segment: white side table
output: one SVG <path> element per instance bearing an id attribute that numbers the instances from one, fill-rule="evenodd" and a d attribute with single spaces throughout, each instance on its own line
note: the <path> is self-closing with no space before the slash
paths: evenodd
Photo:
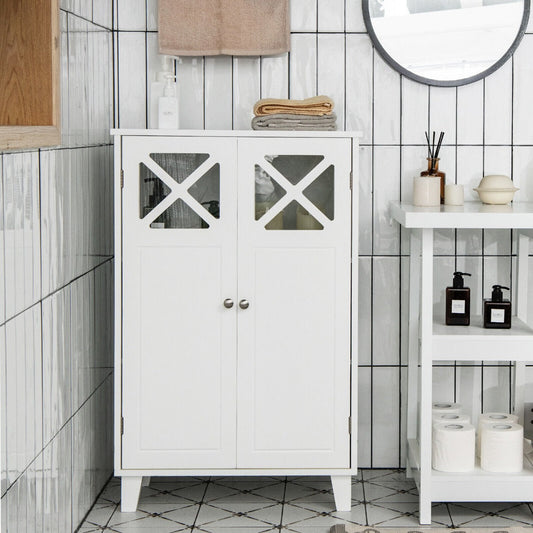
<path id="1" fill-rule="evenodd" d="M 432 470 L 432 365 L 434 361 L 500 361 L 502 352 L 506 354 L 506 360 L 514 361 L 514 411 L 522 422 L 525 384 L 525 361 L 533 360 L 533 321 L 527 317 L 528 261 L 529 241 L 533 234 L 533 203 L 516 203 L 511 206 L 489 206 L 476 202 L 469 202 L 460 207 L 450 206 L 423 208 L 404 203 L 394 202 L 390 204 L 390 216 L 408 230 L 410 234 L 409 336 L 407 418 L 407 475 L 414 478 L 419 491 L 420 524 L 431 524 L 431 502 L 488 501 L 533 501 L 533 464 L 525 458 L 523 471 L 518 474 L 497 474 L 485 472 L 477 466 L 473 472 L 465 474 L 444 473 Z M 502 229 L 517 229 L 518 256 L 517 296 L 513 304 L 512 328 L 508 330 L 484 330 L 482 316 L 472 316 L 469 327 L 446 327 L 443 318 L 433 317 L 433 244 L 434 230 L 439 228 Z"/>

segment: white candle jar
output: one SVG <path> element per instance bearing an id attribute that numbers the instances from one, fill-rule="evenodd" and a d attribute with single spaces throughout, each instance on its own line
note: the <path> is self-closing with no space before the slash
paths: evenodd
<path id="1" fill-rule="evenodd" d="M 440 205 L 440 197 L 441 177 L 433 177 L 425 176 L 423 177 L 413 177 L 413 205 L 423 207 L 432 207 Z"/>

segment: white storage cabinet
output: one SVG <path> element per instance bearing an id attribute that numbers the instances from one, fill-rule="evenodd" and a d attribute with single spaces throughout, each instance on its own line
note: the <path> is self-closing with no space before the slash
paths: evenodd
<path id="1" fill-rule="evenodd" d="M 150 476 L 191 475 L 331 475 L 337 509 L 348 510 L 351 505 L 351 476 L 356 474 L 356 424 L 351 422 L 356 412 L 356 365 L 357 211 L 356 183 L 358 158 L 357 135 L 345 133 L 268 135 L 251 132 L 218 132 L 142 130 L 115 130 L 116 169 L 115 208 L 116 289 L 115 474 L 122 477 L 122 511 L 135 511 L 141 485 L 148 483 Z"/>
<path id="2" fill-rule="evenodd" d="M 505 474 L 486 472 L 477 464 L 474 471 L 467 473 L 444 473 L 432 469 L 432 367 L 434 361 L 482 361 L 497 362 L 503 359 L 514 362 L 514 384 L 513 411 L 523 424 L 524 411 L 525 363 L 533 359 L 533 321 L 528 314 L 528 277 L 530 240 L 533 235 L 533 203 L 514 203 L 510 206 L 484 205 L 478 202 L 465 202 L 464 206 L 443 206 L 432 208 L 416 207 L 406 203 L 393 202 L 390 206 L 391 216 L 408 231 L 410 240 L 409 301 L 408 331 L 409 339 L 407 414 L 407 475 L 414 478 L 419 492 L 420 524 L 430 524 L 432 502 L 503 501 L 533 501 L 533 464 L 529 456 L 524 456 L 524 469 L 521 473 Z M 511 329 L 483 329 L 483 316 L 472 315 L 470 327 L 446 326 L 443 314 L 434 313 L 433 294 L 434 252 L 434 229 L 511 229 L 515 231 L 517 260 L 516 299 L 512 303 L 513 315 Z"/>

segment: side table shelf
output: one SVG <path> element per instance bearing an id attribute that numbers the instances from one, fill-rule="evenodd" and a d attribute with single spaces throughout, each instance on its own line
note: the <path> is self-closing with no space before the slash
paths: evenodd
<path id="1" fill-rule="evenodd" d="M 410 243 L 408 334 L 409 340 L 407 410 L 407 475 L 414 478 L 419 491 L 420 524 L 431 524 L 431 502 L 488 501 L 533 501 L 533 463 L 529 457 L 524 457 L 524 470 L 518 474 L 496 474 L 483 471 L 478 464 L 473 472 L 459 474 L 438 472 L 432 469 L 432 366 L 434 361 L 514 361 L 514 384 L 513 411 L 523 423 L 525 376 L 525 362 L 533 359 L 533 323 L 527 316 L 528 260 L 530 240 L 533 236 L 533 203 L 518 203 L 511 206 L 488 206 L 472 201 L 460 207 L 441 206 L 433 208 L 421 208 L 404 203 L 394 202 L 390 204 L 390 216 L 409 231 Z M 443 317 L 433 314 L 433 232 L 441 228 L 487 229 L 492 228 L 517 230 L 517 296 L 513 304 L 512 328 L 508 330 L 490 330 L 482 328 L 482 316 L 471 316 L 471 326 L 447 327 Z"/>

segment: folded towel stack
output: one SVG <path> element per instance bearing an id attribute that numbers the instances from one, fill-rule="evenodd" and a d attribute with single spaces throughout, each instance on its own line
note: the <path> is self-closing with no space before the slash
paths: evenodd
<path id="1" fill-rule="evenodd" d="M 261 99 L 254 105 L 254 112 L 255 116 L 252 120 L 252 129 L 257 130 L 306 130 L 327 131 L 336 130 L 336 115 L 333 111 L 334 104 L 330 97 L 324 96 L 318 96 L 301 100 L 277 99 Z"/>

